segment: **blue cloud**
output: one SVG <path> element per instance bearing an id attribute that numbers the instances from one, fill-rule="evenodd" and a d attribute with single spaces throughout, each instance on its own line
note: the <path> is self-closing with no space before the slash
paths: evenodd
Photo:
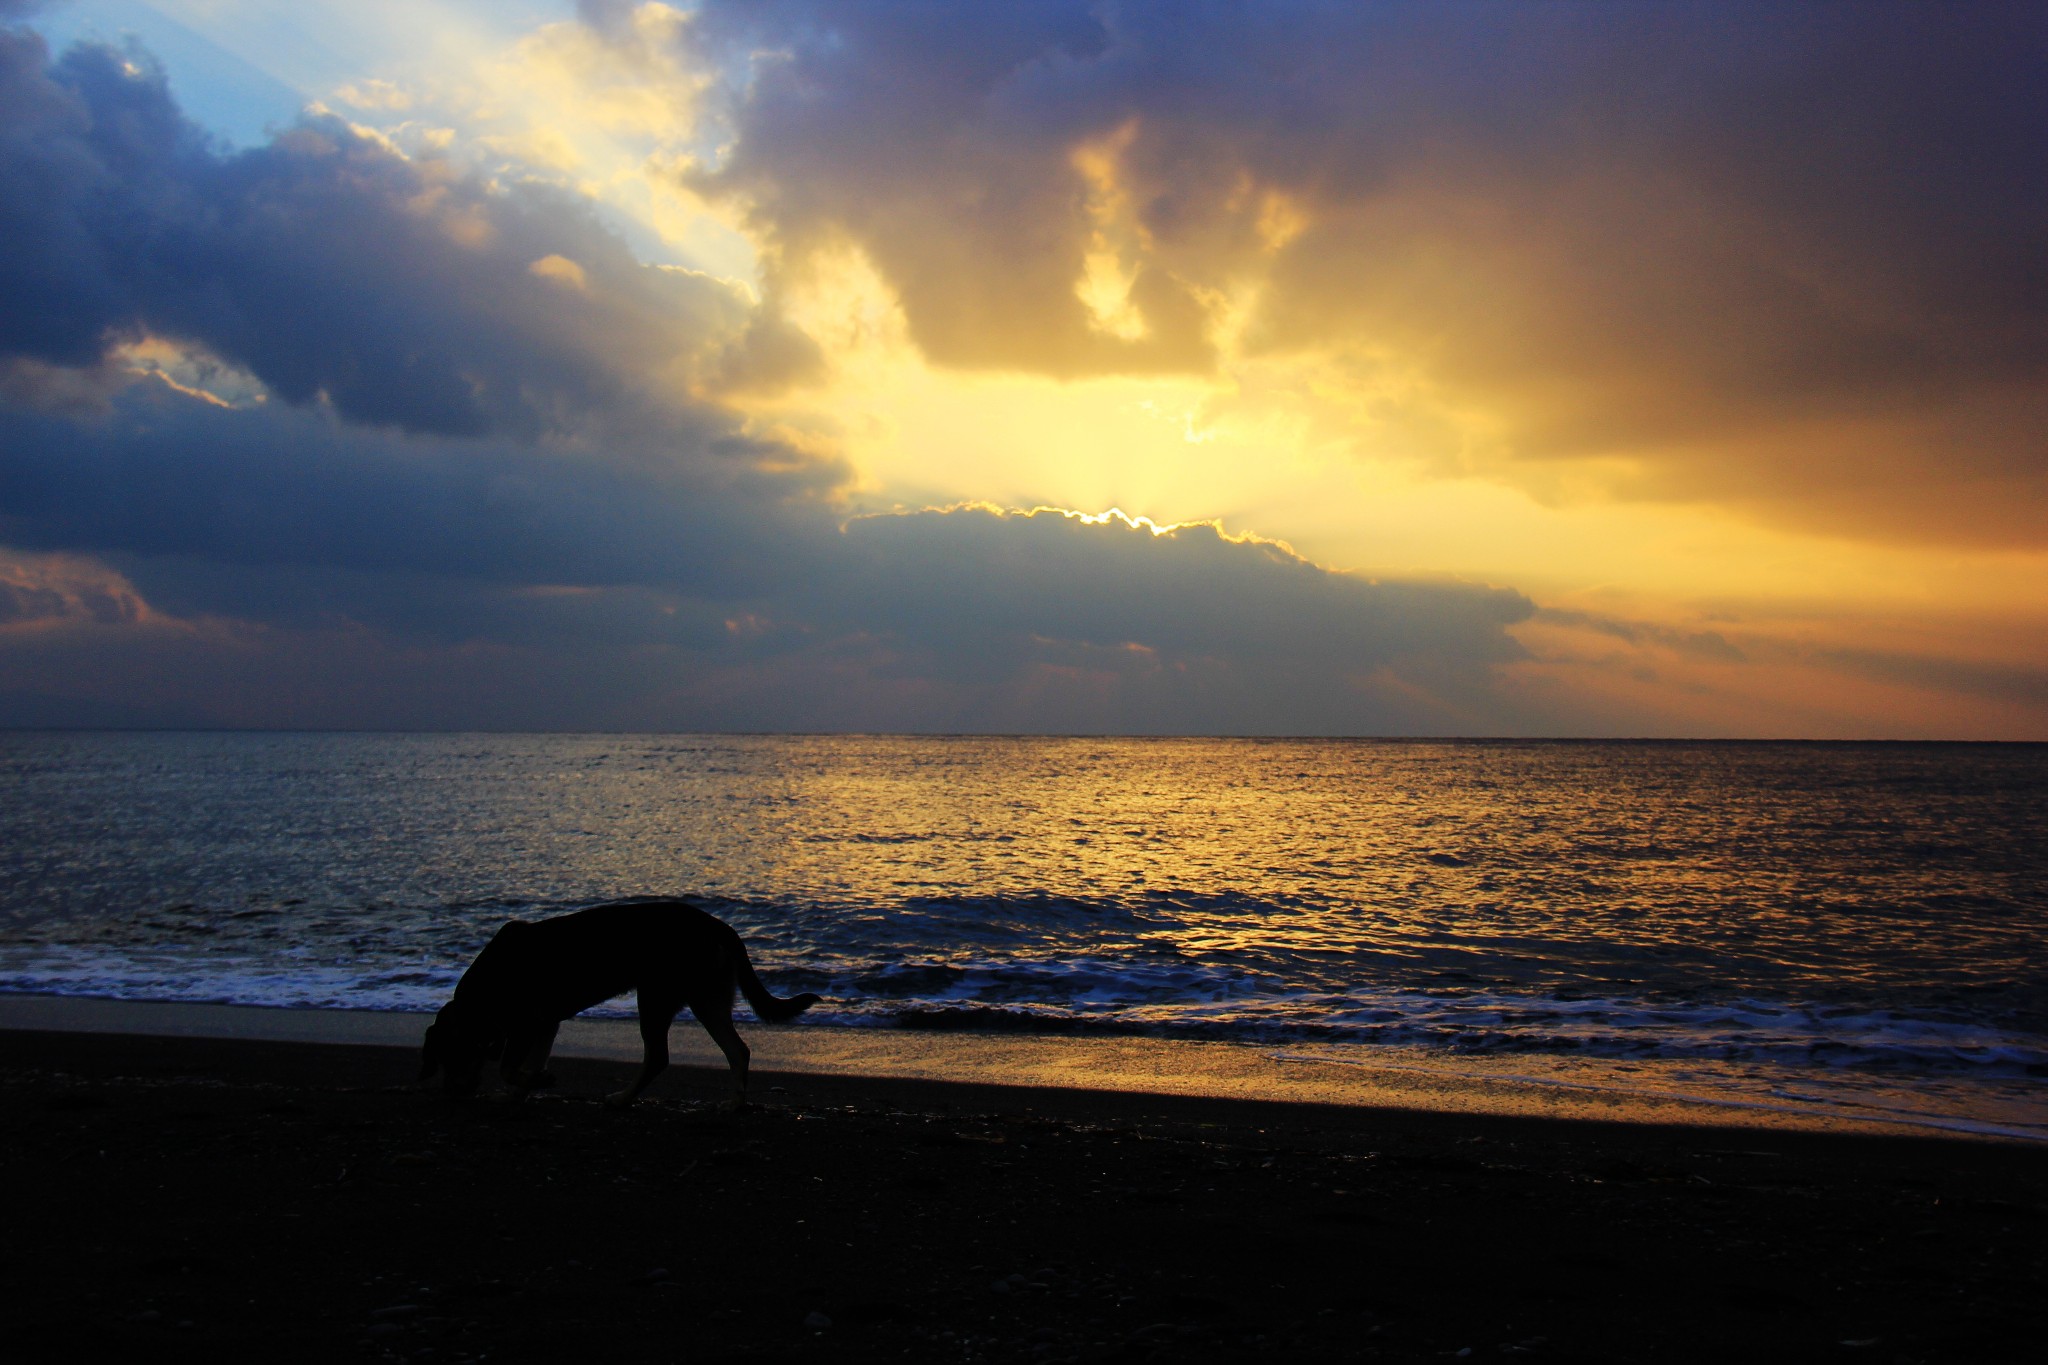
<path id="1" fill-rule="evenodd" d="M 584 203 L 537 185 L 498 190 L 441 162 L 408 159 L 331 118 L 311 117 L 264 146 L 228 156 L 180 114 L 159 72 L 138 54 L 78 45 L 52 64 L 35 34 L 0 32 L 0 230 L 12 247 L 0 260 L 0 352 L 72 368 L 92 364 L 118 343 L 146 334 L 191 342 L 252 373 L 289 404 L 328 403 L 343 419 L 441 435 L 538 434 L 574 428 L 592 415 L 663 403 L 676 373 L 721 364 L 752 318 L 752 305 L 736 288 L 697 273 L 642 265 Z"/>

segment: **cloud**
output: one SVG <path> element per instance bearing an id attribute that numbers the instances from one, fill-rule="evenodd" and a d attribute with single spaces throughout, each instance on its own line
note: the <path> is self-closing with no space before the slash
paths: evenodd
<path id="1" fill-rule="evenodd" d="M 82 622 L 102 624 L 133 624 L 151 617 L 147 604 L 122 576 L 97 563 L 66 556 L 23 555 L 0 549 L 0 631 Z"/>
<path id="2" fill-rule="evenodd" d="M 1536 614 L 1544 623 L 1586 630 L 1634 645 L 1663 648 L 1699 660 L 1724 663 L 1742 663 L 1747 657 L 1742 650 L 1729 642 L 1722 632 L 1681 630 L 1655 623 L 1635 621 L 1579 611 L 1546 607 Z"/>
<path id="3" fill-rule="evenodd" d="M 1162 530 L 1115 515 L 1092 518 L 1046 508 L 1032 513 L 965 507 L 855 519 L 846 530 L 853 570 L 824 595 L 834 615 L 970 663 L 1033 642 L 1063 642 L 1095 649 L 1136 649 L 1174 659 L 1208 656 L 1246 660 L 1282 669 L 1313 667 L 1360 675 L 1405 658 L 1456 655 L 1473 664 L 1506 662 L 1521 655 L 1502 628 L 1526 618 L 1534 606 L 1515 592 L 1454 583 L 1382 583 L 1320 568 L 1278 543 L 1228 536 L 1211 524 L 1186 525 Z"/>
<path id="4" fill-rule="evenodd" d="M 413 514 L 344 485 L 311 490 L 279 484 L 235 505 L 251 534 L 234 543 L 216 526 L 177 540 L 109 518 L 94 535 L 125 574 L 74 556 L 17 556 L 18 562 L 65 566 L 66 582 L 114 585 L 138 619 L 225 618 L 207 646 L 166 631 L 78 632 L 0 650 L 0 685 L 47 684 L 60 658 L 86 676 L 149 678 L 150 696 L 247 724 L 1145 732 L 1162 733 L 1416 733 L 1468 728 L 1486 714 L 1495 667 L 1524 656 L 1508 631 L 1532 606 L 1513 592 L 1458 583 L 1379 583 L 1321 569 L 1271 543 L 1232 539 L 1205 525 L 1157 533 L 1119 519 L 965 508 L 856 519 L 845 528 L 793 527 L 779 567 L 721 560 L 696 538 L 639 535 L 624 512 L 645 489 L 600 504 L 596 540 L 572 531 L 583 512 L 540 498 L 555 513 L 518 524 L 495 557 L 468 541 L 460 518 L 449 526 L 452 546 L 405 547 L 449 505 L 415 485 Z M 45 589 L 21 593 L 22 615 L 75 626 L 102 618 Z M 299 521 L 261 509 L 293 504 L 313 490 Z M 202 487 L 189 506 L 202 507 L 229 479 Z"/>
<path id="5" fill-rule="evenodd" d="M 742 205 L 785 273 L 851 241 L 900 297 L 912 339 L 935 363 L 1066 376 L 1166 369 L 1243 373 L 1308 365 L 1351 395 L 1346 416 L 1370 449 L 1507 479 L 1558 498 L 1587 487 L 1630 497 L 1719 500 L 1767 518 L 1874 537 L 2038 544 L 2048 435 L 2048 193 L 2048 87 L 2038 79 L 2048 13 L 2026 4 L 1495 6 L 1429 3 L 1100 6 L 1080 0 L 959 8 L 711 1 L 688 30 L 735 75 L 719 103 L 732 137 L 723 159 L 690 172 L 692 186 Z"/>
<path id="6" fill-rule="evenodd" d="M 2037 713 L 2048 709 L 2048 665 L 1950 659 L 1882 650 L 1856 649 L 1817 650 L 1818 662 L 1839 670 L 1940 695 L 1960 694 L 2013 704 Z"/>
<path id="7" fill-rule="evenodd" d="M 0 352 L 57 367 L 89 368 L 122 342 L 149 335 L 191 343 L 249 372 L 289 404 L 327 403 L 344 419 L 439 435 L 548 435 L 632 409 L 664 410 L 705 382 L 745 337 L 753 305 L 740 289 L 704 274 L 641 264 L 582 200 L 534 183 L 495 185 L 444 160 L 414 159 L 332 117 L 312 116 L 263 147 L 224 156 L 180 114 L 147 56 L 81 45 L 53 63 L 33 33 L 0 32 L 0 140 L 0 231 L 12 245 L 0 264 Z"/>
<path id="8" fill-rule="evenodd" d="M 1321 568 L 1280 545 L 1198 524 L 1162 529 L 1112 514 L 1092 518 L 1049 509 L 1021 512 L 973 506 L 859 518 L 847 525 L 844 567 L 789 604 L 798 611 L 858 631 L 833 648 L 865 647 L 877 675 L 917 680 L 909 694 L 877 700 L 900 717 L 896 729 L 1091 730 L 1166 733 L 1407 733 L 1469 727 L 1487 707 L 1493 669 L 1524 656 L 1507 628 L 1529 616 L 1534 605 L 1514 591 L 1456 582 L 1378 582 Z"/>
<path id="9" fill-rule="evenodd" d="M 832 525 L 825 512 L 797 496 L 808 468 L 760 473 L 755 464 L 783 453 L 707 419 L 696 428 L 674 421 L 662 433 L 695 459 L 662 460 L 663 450 L 565 451 L 507 439 L 463 440 L 349 426 L 323 413 L 275 405 L 237 411 L 165 388 L 140 385 L 125 392 L 108 415 L 91 421 L 28 413 L 0 421 L 0 537 L 23 548 L 209 559 L 254 569 L 289 564 L 527 582 L 606 585 L 649 580 L 712 591 L 733 582 L 773 581 L 788 538 Z"/>
<path id="10" fill-rule="evenodd" d="M 1738 616 L 1717 611 L 1708 630 L 1702 620 L 1656 621 L 1561 608 L 1541 608 L 1515 631 L 1529 655 L 1505 670 L 1498 702 L 1530 732 L 1564 735 L 1627 734 L 1732 737 L 2007 739 L 2048 735 L 2048 670 L 2031 644 L 2038 626 L 2013 638 L 1982 638 L 1935 614 L 1914 622 L 1890 621 L 1895 647 L 1874 648 L 1860 642 L 1875 633 L 1845 613 L 1816 619 L 1782 608 Z"/>

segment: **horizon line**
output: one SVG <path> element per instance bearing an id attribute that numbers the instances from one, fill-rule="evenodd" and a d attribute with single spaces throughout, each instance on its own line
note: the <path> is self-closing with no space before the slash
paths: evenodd
<path id="1" fill-rule="evenodd" d="M 1300 743 L 1481 744 L 1847 745 L 2048 746 L 2048 739 L 1981 739 L 1930 737 L 1857 737 L 1625 735 L 1344 734 L 1223 732 L 1057 731 L 722 730 L 579 727 L 541 729 L 409 727 L 22 725 L 0 724 L 0 734 L 184 734 L 543 737 L 548 736 L 631 736 L 681 738 L 991 739 L 1078 740 L 1225 741 Z"/>

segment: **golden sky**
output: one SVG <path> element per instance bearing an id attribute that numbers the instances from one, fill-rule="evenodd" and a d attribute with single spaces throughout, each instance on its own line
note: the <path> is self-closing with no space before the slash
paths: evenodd
<path id="1" fill-rule="evenodd" d="M 252 0 L 160 0 L 34 14 L 45 104 L 113 100 L 62 45 L 132 33 L 131 76 L 217 136 L 135 169 L 87 135 L 109 178 L 172 182 L 188 199 L 308 214 L 290 250 L 257 230 L 77 293 L 105 311 L 97 328 L 0 338 L 0 390 L 43 451 L 71 441 L 113 479 L 194 483 L 148 453 L 205 419 L 251 453 L 207 478 L 263 486 L 265 441 L 326 451 L 290 507 L 212 532 L 137 526 L 80 492 L 0 508 L 0 683 L 22 695 L 141 705 L 80 671 L 149 631 L 189 715 L 229 694 L 234 723 L 2048 738 L 2048 199 L 2039 12 L 2022 6 L 1456 5 L 1087 6 L 254 4 Z M 494 505 L 541 548 L 520 560 L 478 525 L 437 548 L 393 511 L 440 500 L 457 520 Z M 236 659 L 254 651 L 292 682 L 266 691 Z"/>

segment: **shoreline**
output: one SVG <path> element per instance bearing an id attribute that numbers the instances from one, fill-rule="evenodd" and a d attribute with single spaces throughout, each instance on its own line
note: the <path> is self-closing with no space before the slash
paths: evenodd
<path id="1" fill-rule="evenodd" d="M 929 1032 L 918 1030 L 763 1025 L 741 1018 L 757 1072 L 1098 1092 L 1523 1118 L 1866 1135 L 1922 1135 L 2037 1146 L 2048 1142 L 2048 1129 L 1935 1113 L 1873 1113 L 1687 1090 L 1653 1066 L 1523 1056 L 1446 1061 L 1361 1051 L 1208 1040 Z M 0 993 L 0 1032 L 83 1033 L 416 1049 L 428 1015 L 407 1012 L 323 1010 Z M 629 1063 L 641 1055 L 637 1031 L 631 1020 L 578 1018 L 564 1024 L 555 1050 L 558 1057 Z M 724 1062 L 705 1034 L 685 1015 L 670 1032 L 671 1057 L 677 1067 L 719 1069 Z"/>

